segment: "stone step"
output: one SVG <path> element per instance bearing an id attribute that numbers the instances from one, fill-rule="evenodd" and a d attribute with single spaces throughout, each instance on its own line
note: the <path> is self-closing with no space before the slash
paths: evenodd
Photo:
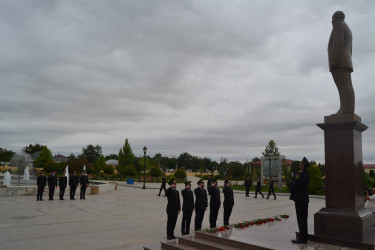
<path id="1" fill-rule="evenodd" d="M 239 248 L 235 248 L 227 245 L 223 245 L 211 240 L 207 240 L 203 238 L 198 238 L 194 236 L 186 236 L 178 238 L 179 243 L 193 247 L 195 249 L 201 249 L 206 250 L 204 249 L 221 250 L 236 250 Z"/>
<path id="2" fill-rule="evenodd" d="M 177 240 L 169 240 L 160 242 L 161 244 L 161 249 L 166 250 L 195 250 L 198 249 L 191 246 L 187 245 L 181 243 Z"/>

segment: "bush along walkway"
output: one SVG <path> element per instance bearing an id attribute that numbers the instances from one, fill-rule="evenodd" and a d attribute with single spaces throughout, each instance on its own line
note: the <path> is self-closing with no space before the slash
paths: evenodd
<path id="1" fill-rule="evenodd" d="M 272 222 L 278 222 L 282 220 L 283 219 L 288 219 L 289 217 L 289 215 L 280 215 L 278 216 L 270 217 L 261 219 L 257 219 L 245 221 L 234 224 L 232 224 L 228 226 L 222 226 L 217 228 L 213 228 L 204 230 L 205 232 L 212 233 L 222 232 L 226 230 L 229 230 L 233 228 L 242 229 L 250 227 L 256 225 L 260 225 Z"/>

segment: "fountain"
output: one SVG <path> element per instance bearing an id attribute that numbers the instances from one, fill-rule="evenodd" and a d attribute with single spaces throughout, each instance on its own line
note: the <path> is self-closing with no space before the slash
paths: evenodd
<path id="1" fill-rule="evenodd" d="M 65 169 L 65 175 L 67 178 L 67 182 L 69 186 L 69 169 L 68 164 Z"/>
<path id="2" fill-rule="evenodd" d="M 10 184 L 11 176 L 9 172 L 5 172 L 4 179 L 3 177 L 4 183 L 4 185 L 8 186 L 8 187 L 12 185 Z"/>
<path id="3" fill-rule="evenodd" d="M 24 175 L 23 180 L 30 180 L 29 166 L 26 166 L 24 170 Z"/>

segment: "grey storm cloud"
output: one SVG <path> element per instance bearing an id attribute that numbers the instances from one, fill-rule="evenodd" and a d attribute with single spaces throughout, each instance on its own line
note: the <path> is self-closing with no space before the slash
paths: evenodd
<path id="1" fill-rule="evenodd" d="M 375 88 L 372 82 L 374 78 L 375 31 L 369 28 L 375 14 L 375 6 L 371 1 L 361 0 L 356 2 L 335 0 L 325 1 L 203 1 L 115 1 L 1 1 L 0 6 L 0 55 L 2 59 L 0 63 L 0 147 L 18 151 L 31 142 L 46 144 L 54 153 L 77 154 L 88 144 L 100 144 L 105 154 L 116 153 L 128 137 L 135 155 L 142 155 L 142 146 L 147 145 L 151 156 L 159 152 L 164 155 L 175 156 L 185 152 L 215 160 L 225 157 L 231 160 L 245 161 L 261 154 L 269 140 L 275 140 L 282 154 L 291 159 L 298 159 L 304 156 L 324 162 L 323 132 L 314 124 L 323 122 L 323 117 L 336 112 L 339 105 L 338 93 L 328 69 L 327 56 L 327 44 L 331 29 L 331 16 L 337 10 L 343 10 L 354 37 L 353 54 L 354 71 L 352 75 L 357 104 L 356 112 L 370 129 L 363 133 L 363 152 L 365 162 L 375 162 L 375 123 L 373 95 Z"/>

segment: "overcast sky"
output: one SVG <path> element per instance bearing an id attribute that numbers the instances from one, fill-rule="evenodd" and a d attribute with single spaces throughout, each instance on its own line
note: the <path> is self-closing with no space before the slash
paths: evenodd
<path id="1" fill-rule="evenodd" d="M 334 11 L 341 10 L 346 14 L 346 21 L 353 33 L 353 84 L 356 96 L 356 112 L 369 129 L 362 134 L 364 163 L 375 163 L 375 31 L 373 27 L 375 14 L 375 2 L 369 0 L 345 1 L 339 0 L 305 1 L 192 0 L 74 1 L 12 1 L 0 1 L 0 147 L 17 152 L 30 143 L 46 144 L 54 154 L 78 154 L 87 144 L 102 145 L 104 155 L 117 153 L 127 137 L 136 156 L 141 156 L 143 146 L 148 146 L 148 155 L 153 156 L 158 153 L 172 157 L 184 152 L 218 161 L 222 156 L 231 161 L 246 161 L 259 156 L 271 139 L 275 141 L 281 153 L 289 159 L 301 159 L 304 155 L 309 159 L 324 163 L 324 142 L 323 131 L 315 125 L 324 121 L 324 116 L 336 113 L 339 108 L 339 94 L 328 69 L 327 46 L 332 27 L 331 18 Z"/>

